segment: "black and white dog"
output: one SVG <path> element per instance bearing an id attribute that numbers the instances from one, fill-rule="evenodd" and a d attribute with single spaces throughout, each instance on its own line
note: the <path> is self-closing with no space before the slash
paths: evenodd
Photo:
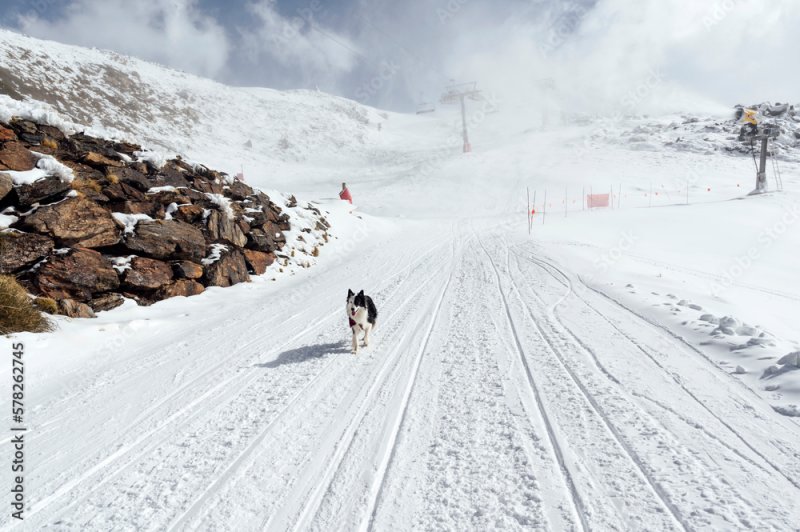
<path id="1" fill-rule="evenodd" d="M 358 294 L 354 294 L 352 290 L 348 290 L 346 305 L 346 311 L 352 333 L 352 350 L 354 354 L 358 354 L 358 332 L 364 331 L 364 347 L 368 347 L 370 332 L 375 329 L 378 312 L 372 299 L 361 290 Z"/>

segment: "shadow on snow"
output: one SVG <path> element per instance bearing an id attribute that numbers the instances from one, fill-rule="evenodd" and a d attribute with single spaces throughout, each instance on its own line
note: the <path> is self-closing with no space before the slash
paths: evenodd
<path id="1" fill-rule="evenodd" d="M 301 363 L 322 357 L 331 354 L 342 354 L 351 353 L 346 341 L 341 342 L 310 345 L 288 350 L 281 353 L 275 360 L 265 363 L 255 364 L 255 367 L 268 368 L 276 368 L 288 364 Z"/>

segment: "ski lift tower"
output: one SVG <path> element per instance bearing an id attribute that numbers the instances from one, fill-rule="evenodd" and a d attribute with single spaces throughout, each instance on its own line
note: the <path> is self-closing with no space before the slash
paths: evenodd
<path id="1" fill-rule="evenodd" d="M 737 110 L 736 118 L 745 123 L 742 127 L 740 134 L 740 139 L 750 141 L 751 147 L 754 150 L 755 141 L 760 141 L 760 159 L 756 166 L 757 170 L 756 181 L 756 188 L 749 194 L 751 195 L 763 193 L 767 191 L 767 178 L 766 174 L 767 160 L 769 153 L 769 142 L 780 135 L 780 128 L 775 124 L 765 123 L 761 122 L 755 110 L 741 108 Z M 776 180 L 780 179 L 776 175 Z"/>
<path id="2" fill-rule="evenodd" d="M 477 89 L 477 82 L 457 83 L 452 82 L 446 89 L 440 100 L 441 104 L 449 104 L 460 103 L 462 119 L 463 141 L 463 153 L 471 152 L 471 147 L 468 136 L 468 131 L 466 118 L 465 99 L 469 99 L 475 101 L 482 100 L 481 91 Z"/>

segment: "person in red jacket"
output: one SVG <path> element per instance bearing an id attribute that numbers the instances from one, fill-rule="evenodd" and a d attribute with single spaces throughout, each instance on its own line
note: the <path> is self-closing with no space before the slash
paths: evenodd
<path id="1" fill-rule="evenodd" d="M 346 185 L 343 181 L 342 185 L 342 189 L 339 195 L 339 196 L 341 200 L 345 200 L 352 204 L 352 197 L 349 190 Z"/>

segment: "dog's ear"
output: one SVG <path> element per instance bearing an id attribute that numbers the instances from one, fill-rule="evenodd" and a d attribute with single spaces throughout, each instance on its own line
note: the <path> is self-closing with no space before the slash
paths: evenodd
<path id="1" fill-rule="evenodd" d="M 363 297 L 364 295 L 364 290 L 362 289 L 358 294 L 359 297 Z"/>
<path id="2" fill-rule="evenodd" d="M 350 289 L 348 289 L 347 299 L 349 300 L 354 294 L 352 290 Z"/>

